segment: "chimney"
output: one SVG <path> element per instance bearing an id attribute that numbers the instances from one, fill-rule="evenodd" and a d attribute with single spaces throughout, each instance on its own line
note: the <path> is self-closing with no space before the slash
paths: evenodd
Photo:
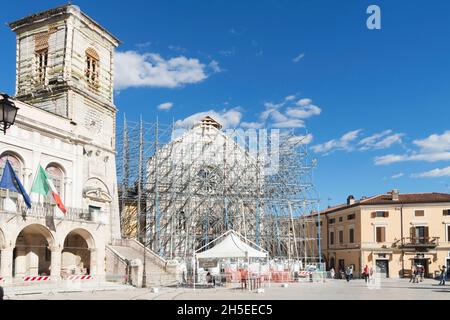
<path id="1" fill-rule="evenodd" d="M 347 198 L 347 205 L 351 205 L 355 203 L 355 200 L 353 195 L 349 195 Z"/>
<path id="2" fill-rule="evenodd" d="M 399 201 L 399 190 L 397 189 L 393 189 L 391 192 L 392 197 L 392 201 Z"/>

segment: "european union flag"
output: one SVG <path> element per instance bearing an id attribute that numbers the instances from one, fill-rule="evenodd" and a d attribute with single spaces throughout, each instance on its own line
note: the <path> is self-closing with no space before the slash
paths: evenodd
<path id="1" fill-rule="evenodd" d="M 18 178 L 9 161 L 7 159 L 6 163 L 0 183 L 0 188 L 9 190 L 15 192 L 20 193 L 23 197 L 26 204 L 28 208 L 31 208 L 31 201 L 29 196 L 25 190 L 22 184 Z"/>

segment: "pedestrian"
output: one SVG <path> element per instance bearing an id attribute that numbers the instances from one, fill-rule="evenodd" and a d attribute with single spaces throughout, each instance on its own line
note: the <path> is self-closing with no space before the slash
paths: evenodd
<path id="1" fill-rule="evenodd" d="M 369 280 L 372 281 L 373 280 L 374 270 L 372 265 L 370 268 Z"/>
<path id="2" fill-rule="evenodd" d="M 446 267 L 443 265 L 440 270 L 441 270 L 440 278 L 441 278 L 439 285 L 445 285 L 446 277 Z"/>
<path id="3" fill-rule="evenodd" d="M 420 265 L 417 265 L 415 268 L 414 276 L 414 280 L 413 283 L 417 283 L 419 282 L 420 274 Z"/>
<path id="4" fill-rule="evenodd" d="M 425 271 L 425 267 L 422 265 L 421 264 L 420 271 L 420 282 L 423 282 L 424 275 Z"/>
<path id="5" fill-rule="evenodd" d="M 350 266 L 350 279 L 353 280 L 353 266 Z"/>
<path id="6" fill-rule="evenodd" d="M 335 275 L 335 271 L 333 266 L 330 270 L 330 275 L 331 279 L 334 279 Z"/>
<path id="7" fill-rule="evenodd" d="M 416 271 L 416 266 L 414 265 L 411 270 L 410 282 L 409 280 L 409 282 L 415 283 Z"/>
<path id="8" fill-rule="evenodd" d="M 369 269 L 368 265 L 365 265 L 363 272 L 363 276 L 366 283 L 369 281 Z"/>
<path id="9" fill-rule="evenodd" d="M 350 275 L 351 273 L 350 269 L 351 271 L 350 267 L 347 267 L 346 269 L 345 276 L 348 283 L 350 280 Z"/>

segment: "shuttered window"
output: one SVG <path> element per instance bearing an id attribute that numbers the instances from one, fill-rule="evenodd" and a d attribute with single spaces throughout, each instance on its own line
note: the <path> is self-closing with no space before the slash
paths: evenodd
<path id="1" fill-rule="evenodd" d="M 382 243 L 386 241 L 385 236 L 385 232 L 386 228 L 384 227 L 376 227 L 376 242 L 378 243 Z"/>
<path id="2" fill-rule="evenodd" d="M 354 243 L 354 229 L 352 228 L 350 229 L 349 230 L 349 243 Z"/>

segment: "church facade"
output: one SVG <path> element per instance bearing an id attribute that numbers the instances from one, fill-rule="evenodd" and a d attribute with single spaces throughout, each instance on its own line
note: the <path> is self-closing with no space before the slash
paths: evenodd
<path id="1" fill-rule="evenodd" d="M 119 40 L 85 14 L 76 6 L 69 4 L 29 16 L 9 24 L 12 31 L 16 33 L 16 91 L 13 99 L 19 109 L 15 124 L 0 139 L 0 174 L 8 160 L 27 191 L 30 191 L 40 165 L 57 190 L 67 210 L 64 215 L 51 199 L 31 194 L 32 204 L 30 209 L 24 205 L 22 196 L 5 190 L 0 190 L 0 283 L 11 283 L 38 279 L 52 281 L 64 279 L 69 275 L 89 275 L 100 280 L 105 278 L 105 250 L 107 245 L 120 238 L 120 221 L 118 203 L 115 155 L 115 121 L 116 109 L 113 98 L 114 64 L 114 49 L 120 44 Z"/>

